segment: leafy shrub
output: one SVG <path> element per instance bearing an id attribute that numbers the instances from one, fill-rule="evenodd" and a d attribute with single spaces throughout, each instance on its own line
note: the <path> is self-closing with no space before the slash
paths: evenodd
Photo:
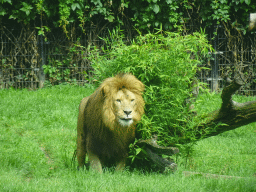
<path id="1" fill-rule="evenodd" d="M 193 130 L 187 131 L 194 128 L 188 105 L 184 104 L 184 101 L 191 96 L 192 87 L 192 83 L 197 71 L 200 70 L 199 64 L 207 58 L 209 58 L 209 53 L 212 49 L 208 43 L 203 33 L 194 33 L 193 35 L 183 36 L 177 33 L 173 33 L 160 31 L 155 34 L 148 34 L 144 36 L 138 36 L 134 41 L 127 43 L 123 42 L 122 35 L 117 31 L 112 31 L 109 39 L 105 39 L 106 45 L 101 51 L 95 48 L 91 53 L 89 59 L 92 63 L 94 70 L 93 81 L 100 83 L 106 78 L 121 72 L 127 72 L 133 74 L 145 84 L 146 88 L 144 98 L 146 103 L 145 110 L 145 115 L 142 120 L 142 122 L 138 127 L 138 132 L 141 138 L 145 139 L 149 138 L 154 134 L 158 135 L 159 144 L 168 146 L 180 143 L 188 137 L 193 137 Z"/>

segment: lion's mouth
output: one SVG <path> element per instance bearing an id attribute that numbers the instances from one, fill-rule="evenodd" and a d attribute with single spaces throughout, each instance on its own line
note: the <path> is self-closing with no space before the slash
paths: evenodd
<path id="1" fill-rule="evenodd" d="M 124 121 L 128 121 L 132 120 L 132 118 L 119 118 Z"/>
<path id="2" fill-rule="evenodd" d="M 125 117 L 127 118 L 119 118 L 119 121 L 120 125 L 125 126 L 123 127 L 128 127 L 133 123 L 133 119 L 131 118 Z"/>

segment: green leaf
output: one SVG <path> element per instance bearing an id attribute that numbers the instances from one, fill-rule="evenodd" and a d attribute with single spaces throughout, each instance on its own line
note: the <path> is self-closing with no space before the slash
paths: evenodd
<path id="1" fill-rule="evenodd" d="M 4 3 L 7 2 L 12 5 L 12 1 L 10 0 L 1 0 L 0 3 Z"/>
<path id="2" fill-rule="evenodd" d="M 157 14 L 160 10 L 160 9 L 159 5 L 155 4 L 153 6 L 153 11 Z"/>
<path id="3" fill-rule="evenodd" d="M 43 35 L 44 37 L 44 31 L 40 30 L 39 32 L 38 30 L 38 35 Z"/>
<path id="4" fill-rule="evenodd" d="M 113 22 L 115 18 L 114 16 L 110 15 L 109 15 L 104 19 L 106 19 L 110 22 Z"/>
<path id="5" fill-rule="evenodd" d="M 30 14 L 31 10 L 32 9 L 34 8 L 30 5 L 24 2 L 22 2 L 23 7 L 19 9 L 24 12 L 25 12 L 27 16 Z"/>
<path id="6" fill-rule="evenodd" d="M 71 6 L 71 8 L 74 12 L 76 8 L 81 9 L 80 5 L 78 3 L 73 3 Z"/>
<path id="7" fill-rule="evenodd" d="M 136 155 L 137 155 L 143 150 L 141 148 L 137 148 L 136 151 Z"/>
<path id="8" fill-rule="evenodd" d="M 248 6 L 249 4 L 250 6 L 251 0 L 245 0 L 245 2 Z"/>
<path id="9" fill-rule="evenodd" d="M 0 16 L 1 15 L 3 16 L 7 14 L 5 10 L 1 10 L 0 12 Z"/>
<path id="10" fill-rule="evenodd" d="M 17 17 L 13 15 L 10 15 L 9 19 L 16 19 Z"/>

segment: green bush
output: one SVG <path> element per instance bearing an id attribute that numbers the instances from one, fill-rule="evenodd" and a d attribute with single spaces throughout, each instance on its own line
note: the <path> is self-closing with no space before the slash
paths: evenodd
<path id="1" fill-rule="evenodd" d="M 95 49 L 91 53 L 90 60 L 94 69 L 93 81 L 100 83 L 106 78 L 121 72 L 127 72 L 133 74 L 145 84 L 146 88 L 144 98 L 146 103 L 145 110 L 146 115 L 142 117 L 142 122 L 138 127 L 139 137 L 145 139 L 149 138 L 154 134 L 158 135 L 158 144 L 171 146 L 180 143 L 185 139 L 189 137 L 193 137 L 193 130 L 188 130 L 194 128 L 188 105 L 184 104 L 184 101 L 191 96 L 192 86 L 193 79 L 200 68 L 200 64 L 210 58 L 208 53 L 213 49 L 209 45 L 203 32 L 199 33 L 194 33 L 193 35 L 183 36 L 177 33 L 173 33 L 160 31 L 155 34 L 148 34 L 144 36 L 138 36 L 133 42 L 125 42 L 119 31 L 110 32 L 110 38 L 104 39 L 106 44 L 102 50 Z"/>

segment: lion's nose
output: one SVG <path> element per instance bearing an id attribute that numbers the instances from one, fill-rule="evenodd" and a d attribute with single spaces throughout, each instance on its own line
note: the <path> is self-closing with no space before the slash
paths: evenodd
<path id="1" fill-rule="evenodd" d="M 124 110 L 124 112 L 128 117 L 129 113 L 130 115 L 132 111 Z"/>

